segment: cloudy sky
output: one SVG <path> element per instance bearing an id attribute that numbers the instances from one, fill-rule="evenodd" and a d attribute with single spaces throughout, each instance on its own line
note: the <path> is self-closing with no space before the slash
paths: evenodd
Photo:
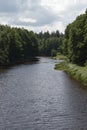
<path id="1" fill-rule="evenodd" d="M 5 24 L 13 26 L 22 27 L 27 28 L 27 29 L 35 31 L 35 32 L 46 31 L 48 30 L 51 31 L 59 30 L 60 32 L 64 32 L 66 25 L 74 20 L 75 20 L 76 16 L 77 16 L 85 11 L 87 7 L 87 0 L 6 0 L 0 0 L 0 24 Z"/>

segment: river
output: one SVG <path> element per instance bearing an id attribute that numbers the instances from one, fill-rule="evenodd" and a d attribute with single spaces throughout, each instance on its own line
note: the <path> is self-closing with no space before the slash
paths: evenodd
<path id="1" fill-rule="evenodd" d="M 62 71 L 58 71 L 54 70 L 54 65 L 55 67 L 56 62 L 60 62 L 49 58 L 41 57 L 37 62 L 30 64 L 20 65 L 12 67 L 8 69 L 2 70 L 0 74 L 0 130 L 87 130 L 87 91 L 86 91 L 82 89 L 81 88 L 77 82 L 70 78 L 67 74 Z"/>

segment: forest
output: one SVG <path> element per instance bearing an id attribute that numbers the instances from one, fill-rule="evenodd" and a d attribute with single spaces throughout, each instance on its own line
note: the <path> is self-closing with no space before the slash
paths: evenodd
<path id="1" fill-rule="evenodd" d="M 6 25 L 0 25 L 0 65 L 2 66 L 6 66 L 20 63 L 32 60 L 33 59 L 37 56 L 51 56 L 56 55 L 57 51 L 61 50 L 60 49 L 60 45 L 62 42 L 63 34 L 61 33 L 60 35 L 59 31 L 53 32 L 51 34 L 48 32 L 43 32 L 45 33 L 40 32 L 39 34 L 34 33 L 33 31 L 29 31 L 23 28 L 12 28 Z"/>
<path id="2" fill-rule="evenodd" d="M 81 14 L 81 15 L 77 17 L 75 21 L 69 24 L 65 30 L 65 33 L 62 47 L 63 53 L 63 54 L 67 56 L 70 61 L 71 62 L 81 66 L 83 66 L 87 64 L 87 9 L 84 14 Z"/>
<path id="3" fill-rule="evenodd" d="M 12 28 L 6 25 L 7 26 L 1 25 L 0 26 L 0 63 L 1 67 L 3 64 L 3 66 L 10 65 L 18 63 L 27 61 L 33 57 L 35 57 L 38 53 L 38 41 L 36 36 L 34 32 L 30 31 L 30 32 L 27 30 L 23 28 L 22 29 L 18 28 Z"/>
<path id="4" fill-rule="evenodd" d="M 49 31 L 42 33 L 44 32 L 40 32 L 39 34 L 32 32 L 34 31 L 29 31 L 23 28 L 16 28 L 5 25 L 0 25 L 0 65 L 2 66 L 11 65 L 17 63 L 28 61 L 36 56 L 56 56 L 58 52 L 63 54 L 67 56 L 70 62 L 77 64 L 82 66 L 87 64 L 87 9 L 84 14 L 82 14 L 76 18 L 76 20 L 71 23 L 67 26 L 65 30 L 65 34 L 60 33 L 58 30 L 54 32 L 49 33 Z"/>
<path id="5" fill-rule="evenodd" d="M 39 55 L 46 56 L 56 56 L 57 52 L 61 52 L 61 46 L 63 43 L 63 34 L 61 33 L 57 30 L 57 31 L 50 33 L 49 32 L 49 31 L 42 33 L 41 31 L 38 35 L 37 33 L 38 41 L 38 45 Z"/>

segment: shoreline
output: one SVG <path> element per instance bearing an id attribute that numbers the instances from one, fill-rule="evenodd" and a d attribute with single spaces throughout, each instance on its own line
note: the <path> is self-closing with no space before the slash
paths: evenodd
<path id="1" fill-rule="evenodd" d="M 71 77 L 81 84 L 81 86 L 87 88 L 87 66 L 84 67 L 76 65 L 76 64 L 69 63 L 65 61 L 63 62 L 61 62 L 55 65 L 55 69 L 58 70 L 62 70 L 69 74 Z"/>
<path id="2" fill-rule="evenodd" d="M 38 57 L 29 57 L 31 58 L 19 61 L 13 62 L 6 64 L 0 65 L 0 71 L 2 69 L 6 69 L 10 67 L 16 66 L 17 65 L 26 64 L 30 64 L 34 62 L 37 62 L 38 61 Z"/>

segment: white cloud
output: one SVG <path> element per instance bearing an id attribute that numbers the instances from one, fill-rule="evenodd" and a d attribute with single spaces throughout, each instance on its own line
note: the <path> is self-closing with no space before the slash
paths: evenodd
<path id="1" fill-rule="evenodd" d="M 18 26 L 22 27 L 22 26 L 28 29 L 31 29 L 36 32 L 49 30 L 50 31 L 54 31 L 59 29 L 60 31 L 64 32 L 64 30 L 67 24 L 68 24 L 74 20 L 75 20 L 76 16 L 77 16 L 85 11 L 87 6 L 87 0 L 52 0 L 17 0 L 8 0 L 6 3 L 6 0 L 0 0 L 0 23 L 3 24 L 8 24 L 14 26 Z"/>
<path id="2" fill-rule="evenodd" d="M 26 22 L 30 22 L 28 23 L 32 22 L 30 23 L 36 23 L 36 20 L 31 18 L 21 17 L 20 16 L 19 21 Z"/>

